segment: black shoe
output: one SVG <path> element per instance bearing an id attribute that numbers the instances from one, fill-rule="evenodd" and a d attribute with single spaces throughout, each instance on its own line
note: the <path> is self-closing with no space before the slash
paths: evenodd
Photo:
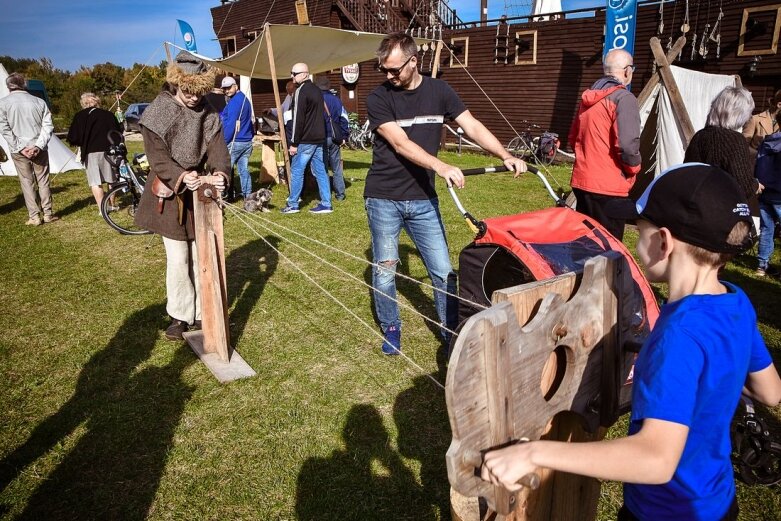
<path id="1" fill-rule="evenodd" d="M 186 322 L 176 319 L 172 319 L 171 323 L 165 331 L 165 337 L 169 340 L 183 340 L 183 333 L 189 330 L 188 325 Z"/>

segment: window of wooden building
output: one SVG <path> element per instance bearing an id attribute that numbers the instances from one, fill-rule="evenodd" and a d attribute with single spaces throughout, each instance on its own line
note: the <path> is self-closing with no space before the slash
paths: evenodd
<path id="1" fill-rule="evenodd" d="M 250 31 L 246 32 L 246 38 L 250 43 L 252 42 L 259 36 L 260 32 L 260 31 L 255 30 L 257 31 Z"/>
<path id="2" fill-rule="evenodd" d="M 776 54 L 781 28 L 781 3 L 772 5 L 748 8 L 744 8 L 741 27 L 739 44 L 737 56 L 755 56 Z"/>
<path id="3" fill-rule="evenodd" d="M 515 65 L 525 65 L 536 64 L 537 60 L 537 30 L 528 30 L 524 31 L 518 31 L 515 35 Z"/>
<path id="4" fill-rule="evenodd" d="M 227 57 L 232 55 L 236 53 L 237 48 L 236 43 L 236 37 L 234 36 L 224 38 L 220 38 L 219 41 L 223 57 Z"/>
<path id="5" fill-rule="evenodd" d="M 451 38 L 450 47 L 450 68 L 466 68 L 468 64 L 469 37 L 458 37 L 454 38 Z"/>

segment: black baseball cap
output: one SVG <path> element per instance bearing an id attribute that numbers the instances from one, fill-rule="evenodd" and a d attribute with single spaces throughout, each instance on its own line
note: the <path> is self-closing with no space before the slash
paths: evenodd
<path id="1" fill-rule="evenodd" d="M 739 253 L 750 247 L 756 241 L 756 233 L 747 201 L 740 186 L 731 175 L 718 167 L 701 163 L 685 163 L 667 169 L 655 178 L 636 202 L 633 216 L 623 215 L 627 219 L 644 219 L 659 227 L 667 228 L 673 236 L 682 241 L 718 253 Z M 749 233 L 741 244 L 730 244 L 727 240 L 737 222 L 746 222 L 749 226 Z"/>

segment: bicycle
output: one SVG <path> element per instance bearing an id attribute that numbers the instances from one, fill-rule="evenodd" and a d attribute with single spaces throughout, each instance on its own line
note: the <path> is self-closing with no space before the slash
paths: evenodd
<path id="1" fill-rule="evenodd" d="M 367 119 L 365 123 L 361 126 L 358 126 L 357 123 L 351 122 L 350 125 L 350 134 L 348 140 L 348 146 L 352 149 L 362 149 L 366 151 L 373 146 L 374 135 L 370 128 L 369 120 Z"/>
<path id="2" fill-rule="evenodd" d="M 134 220 L 147 177 L 144 166 L 146 159 L 145 154 L 135 154 L 133 162 L 138 169 L 138 173 L 127 160 L 127 149 L 119 132 L 111 131 L 108 136 L 111 145 L 105 154 L 106 159 L 118 173 L 118 182 L 112 185 L 102 201 L 100 209 L 101 215 L 112 228 L 124 235 L 143 235 L 153 233 L 135 225 Z"/>
<path id="3" fill-rule="evenodd" d="M 511 139 L 506 148 L 515 156 L 544 165 L 551 165 L 555 158 L 560 145 L 558 134 L 547 131 L 543 131 L 537 136 L 533 135 L 532 130 L 541 131 L 541 127 L 535 124 L 523 121 L 527 128 L 517 136 Z"/>

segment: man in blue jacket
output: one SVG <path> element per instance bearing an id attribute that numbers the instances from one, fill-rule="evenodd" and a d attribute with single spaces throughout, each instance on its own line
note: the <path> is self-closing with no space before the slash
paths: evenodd
<path id="1" fill-rule="evenodd" d="M 327 75 L 318 75 L 315 79 L 315 85 L 322 91 L 326 112 L 324 116 L 326 133 L 325 163 L 333 173 L 333 188 L 336 200 L 340 201 L 345 199 L 345 186 L 341 156 L 341 148 L 349 134 L 349 122 L 346 111 L 339 98 L 330 91 L 330 81 Z"/>
<path id="2" fill-rule="evenodd" d="M 252 191 L 252 183 L 248 168 L 248 164 L 252 151 L 252 141 L 254 134 L 254 118 L 250 102 L 239 89 L 234 78 L 226 75 L 221 84 L 222 90 L 229 99 L 221 114 L 224 136 L 231 158 L 231 168 L 237 165 L 240 180 L 242 196 L 246 199 Z"/>

